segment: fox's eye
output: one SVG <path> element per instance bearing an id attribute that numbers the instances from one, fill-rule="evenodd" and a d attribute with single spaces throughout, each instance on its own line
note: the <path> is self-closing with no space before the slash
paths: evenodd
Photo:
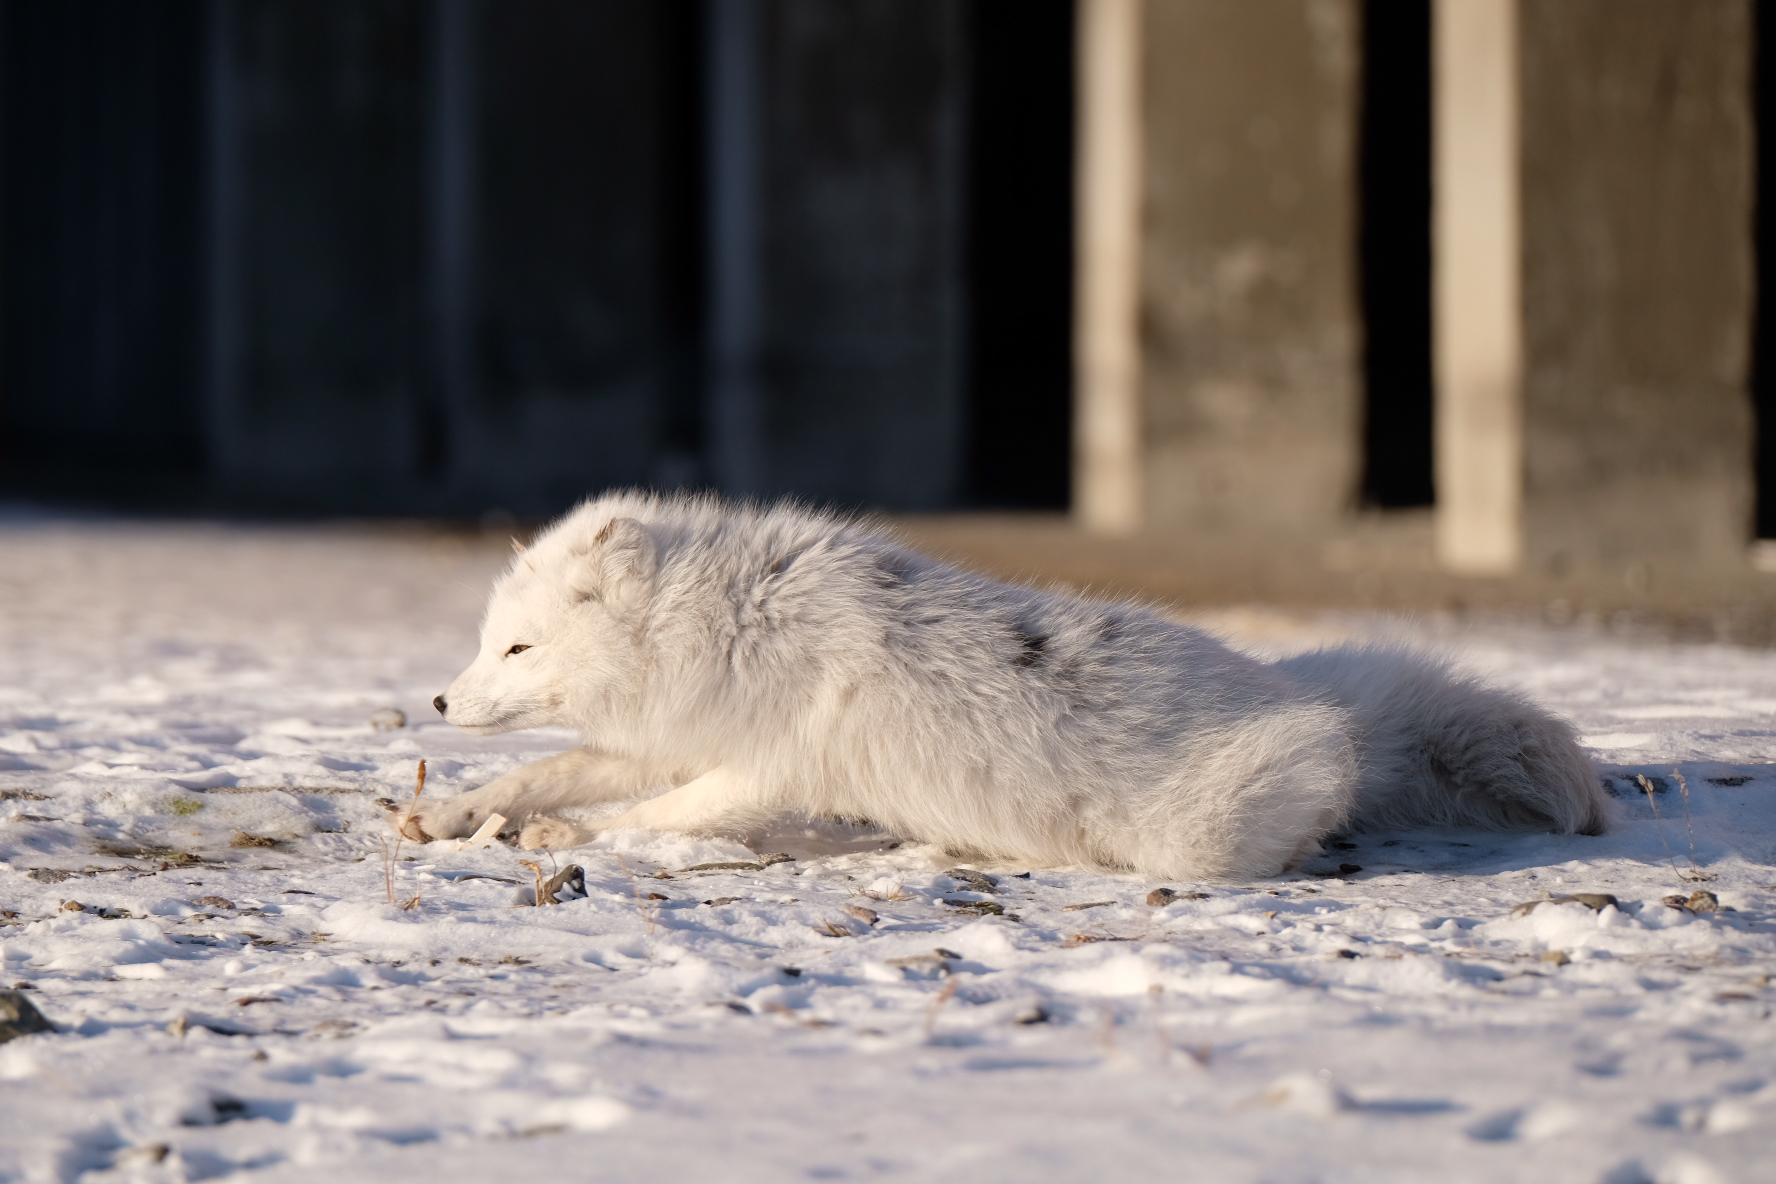
<path id="1" fill-rule="evenodd" d="M 522 644 L 515 644 L 507 651 L 505 656 L 510 656 L 518 654 L 532 648 L 530 645 Z"/>

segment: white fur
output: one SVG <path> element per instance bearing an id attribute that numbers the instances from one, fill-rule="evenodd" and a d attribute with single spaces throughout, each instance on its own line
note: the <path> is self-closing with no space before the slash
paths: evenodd
<path id="1" fill-rule="evenodd" d="M 1569 727 L 1526 701 L 1400 649 L 1346 647 L 1266 665 L 1143 608 L 996 583 L 926 558 L 863 526 L 788 504 L 766 508 L 621 492 L 585 504 L 546 530 L 494 586 L 476 659 L 446 691 L 448 720 L 482 735 L 545 724 L 577 727 L 585 746 L 535 763 L 454 799 L 423 802 L 403 824 L 414 837 L 461 837 L 495 810 L 520 822 L 523 846 L 567 846 L 588 836 L 551 812 L 604 801 L 643 799 L 602 826 L 737 834 L 783 814 L 858 816 L 959 853 L 1036 865 L 1084 865 L 1181 880 L 1275 875 L 1347 825 L 1448 824 L 1595 831 L 1605 825 L 1604 796 Z"/>

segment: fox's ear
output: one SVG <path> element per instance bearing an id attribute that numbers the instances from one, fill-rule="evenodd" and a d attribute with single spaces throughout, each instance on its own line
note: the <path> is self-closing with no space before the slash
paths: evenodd
<path id="1" fill-rule="evenodd" d="M 639 602 L 651 591 L 657 567 L 657 552 L 654 542 L 640 522 L 632 518 L 616 518 L 607 523 L 594 538 L 590 547 L 575 556 L 568 583 L 580 600 L 597 599 L 611 603 L 631 604 Z"/>

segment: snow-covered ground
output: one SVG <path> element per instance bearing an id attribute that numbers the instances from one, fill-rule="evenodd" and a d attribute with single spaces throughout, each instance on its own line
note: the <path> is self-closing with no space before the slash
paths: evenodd
<path id="1" fill-rule="evenodd" d="M 1413 638 L 1531 692 L 1578 721 L 1619 799 L 1608 836 L 1356 835 L 1297 877 L 1250 884 L 1165 884 L 1068 870 L 988 867 L 989 885 L 934 850 L 865 834 L 786 828 L 753 843 L 797 858 L 762 866 L 742 844 L 625 833 L 542 861 L 583 866 L 588 896 L 531 908 L 523 851 L 407 845 L 388 863 L 379 801 L 405 798 L 425 757 L 431 794 L 453 794 L 572 741 L 565 733 L 472 738 L 439 723 L 426 705 L 470 655 L 481 602 L 504 542 L 417 531 L 111 524 L 14 518 L 0 524 L 0 969 L 61 1030 L 0 1044 L 0 1180 L 611 1180 L 1032 1180 L 1709 1182 L 1770 1180 L 1776 1125 L 1776 866 L 1776 655 L 1490 625 L 1219 613 L 1208 621 L 1267 651 L 1380 632 Z M 367 721 L 383 707 L 405 711 L 409 726 L 376 731 Z"/>

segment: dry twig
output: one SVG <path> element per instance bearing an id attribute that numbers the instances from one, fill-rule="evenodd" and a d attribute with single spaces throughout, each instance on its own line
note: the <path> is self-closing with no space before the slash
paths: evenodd
<path id="1" fill-rule="evenodd" d="M 923 1034 L 928 1041 L 932 1035 L 938 1014 L 942 1007 L 957 991 L 960 982 L 956 977 L 950 977 L 928 1008 L 923 1021 Z"/>
<path id="2" fill-rule="evenodd" d="M 521 865 L 532 870 L 535 882 L 533 897 L 533 907 L 540 907 L 547 903 L 553 903 L 544 893 L 544 878 L 539 862 L 530 860 L 519 860 Z"/>
<path id="3" fill-rule="evenodd" d="M 1690 872 L 1686 875 L 1679 873 L 1684 878 L 1696 881 L 1712 880 L 1714 876 L 1701 870 L 1697 861 L 1693 828 L 1689 807 L 1689 796 L 1686 780 L 1678 769 L 1674 767 L 1673 776 L 1679 783 L 1689 848 Z"/>
<path id="4" fill-rule="evenodd" d="M 1674 854 L 1671 850 L 1663 828 L 1655 797 L 1655 789 L 1650 779 L 1645 774 L 1636 774 L 1636 781 L 1646 795 L 1650 804 L 1662 845 L 1673 868 L 1681 876 L 1681 872 L 1676 865 Z"/>
<path id="5" fill-rule="evenodd" d="M 396 899 L 393 882 L 395 867 L 398 863 L 400 846 L 405 834 L 405 825 L 411 819 L 413 811 L 423 791 L 426 778 L 426 761 L 422 759 L 418 762 L 416 787 L 412 798 L 396 829 L 396 838 L 392 851 L 385 838 L 380 840 L 384 855 L 385 887 L 388 903 L 392 905 L 400 903 Z M 411 909 L 420 902 L 417 893 L 412 900 L 400 905 L 404 909 Z"/>

